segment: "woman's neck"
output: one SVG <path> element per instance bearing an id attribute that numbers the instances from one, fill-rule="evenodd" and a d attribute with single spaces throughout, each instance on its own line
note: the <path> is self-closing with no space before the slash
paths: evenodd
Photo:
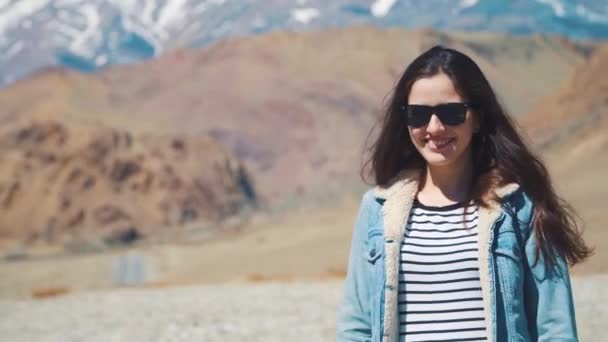
<path id="1" fill-rule="evenodd" d="M 425 173 L 422 178 L 417 197 L 423 203 L 429 205 L 439 206 L 452 204 L 466 200 L 472 185 L 472 163 L 467 161 L 455 165 L 437 166 L 427 165 Z"/>

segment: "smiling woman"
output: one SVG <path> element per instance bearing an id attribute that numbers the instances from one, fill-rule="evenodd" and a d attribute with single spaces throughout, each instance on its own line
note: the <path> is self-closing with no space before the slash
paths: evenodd
<path id="1" fill-rule="evenodd" d="M 543 162 L 529 150 L 500 104 L 491 86 L 476 63 L 467 56 L 455 50 L 436 46 L 416 58 L 405 70 L 395 89 L 369 162 L 376 186 L 364 195 L 354 228 L 343 302 L 340 308 L 337 341 L 577 341 L 577 334 L 568 265 L 583 261 L 591 252 L 582 239 L 569 206 L 557 196 Z"/>
<path id="2" fill-rule="evenodd" d="M 411 90 L 405 107 L 407 111 L 407 119 L 411 128 L 409 132 L 413 143 L 418 151 L 430 165 L 446 165 L 452 163 L 459 163 L 465 165 L 470 165 L 471 154 L 470 143 L 474 131 L 479 131 L 478 123 L 474 121 L 472 113 L 468 113 L 468 106 L 455 89 L 453 83 L 445 73 L 439 73 L 431 77 L 421 79 L 414 83 Z M 463 158 L 468 159 L 461 161 L 454 160 Z"/>

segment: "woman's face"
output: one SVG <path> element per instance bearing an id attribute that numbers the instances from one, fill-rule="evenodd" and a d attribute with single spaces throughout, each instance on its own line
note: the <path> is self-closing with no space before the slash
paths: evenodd
<path id="1" fill-rule="evenodd" d="M 454 126 L 449 126 L 441 122 L 434 112 L 428 124 L 424 126 L 416 128 L 408 126 L 409 135 L 415 147 L 430 166 L 454 166 L 468 161 L 467 157 L 470 152 L 470 144 L 474 130 L 475 124 L 470 108 L 467 112 L 465 121 L 461 124 Z M 408 104 L 428 105 L 433 106 L 444 103 L 455 102 L 464 102 L 461 96 L 457 93 L 451 80 L 447 75 L 440 73 L 431 77 L 418 79 L 412 86 L 408 99 Z"/>

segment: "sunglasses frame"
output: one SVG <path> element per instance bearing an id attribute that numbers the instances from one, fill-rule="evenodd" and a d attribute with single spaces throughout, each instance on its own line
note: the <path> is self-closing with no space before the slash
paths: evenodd
<path id="1" fill-rule="evenodd" d="M 470 108 L 472 108 L 471 104 L 467 102 L 448 102 L 446 103 L 442 103 L 434 106 L 426 105 L 409 105 L 411 104 L 402 105 L 401 108 L 405 113 L 408 126 L 415 128 L 419 128 L 428 125 L 434 113 L 443 124 L 449 126 L 457 126 L 465 122 L 467 113 Z M 427 108 L 430 111 L 426 115 L 426 119 L 424 124 L 416 125 L 411 124 L 411 121 L 409 117 L 408 110 L 408 106 L 414 106 Z M 454 115 L 443 112 L 441 110 L 437 111 L 443 106 L 448 105 L 453 105 L 455 104 L 462 105 L 465 109 L 464 113 L 463 113 L 461 118 L 455 122 L 453 120 L 447 119 L 446 115 Z"/>

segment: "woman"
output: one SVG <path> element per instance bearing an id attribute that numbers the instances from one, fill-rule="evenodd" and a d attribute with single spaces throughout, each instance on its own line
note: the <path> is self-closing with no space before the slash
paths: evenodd
<path id="1" fill-rule="evenodd" d="M 377 186 L 363 196 L 353 235 L 344 297 L 339 313 L 337 341 L 577 341 L 577 334 L 568 266 L 583 260 L 592 253 L 581 238 L 569 207 L 556 195 L 544 165 L 528 148 L 501 106 L 492 88 L 476 63 L 467 56 L 455 50 L 437 46 L 423 53 L 408 66 L 397 85 L 386 112 L 380 134 L 373 146 L 370 161 Z"/>

